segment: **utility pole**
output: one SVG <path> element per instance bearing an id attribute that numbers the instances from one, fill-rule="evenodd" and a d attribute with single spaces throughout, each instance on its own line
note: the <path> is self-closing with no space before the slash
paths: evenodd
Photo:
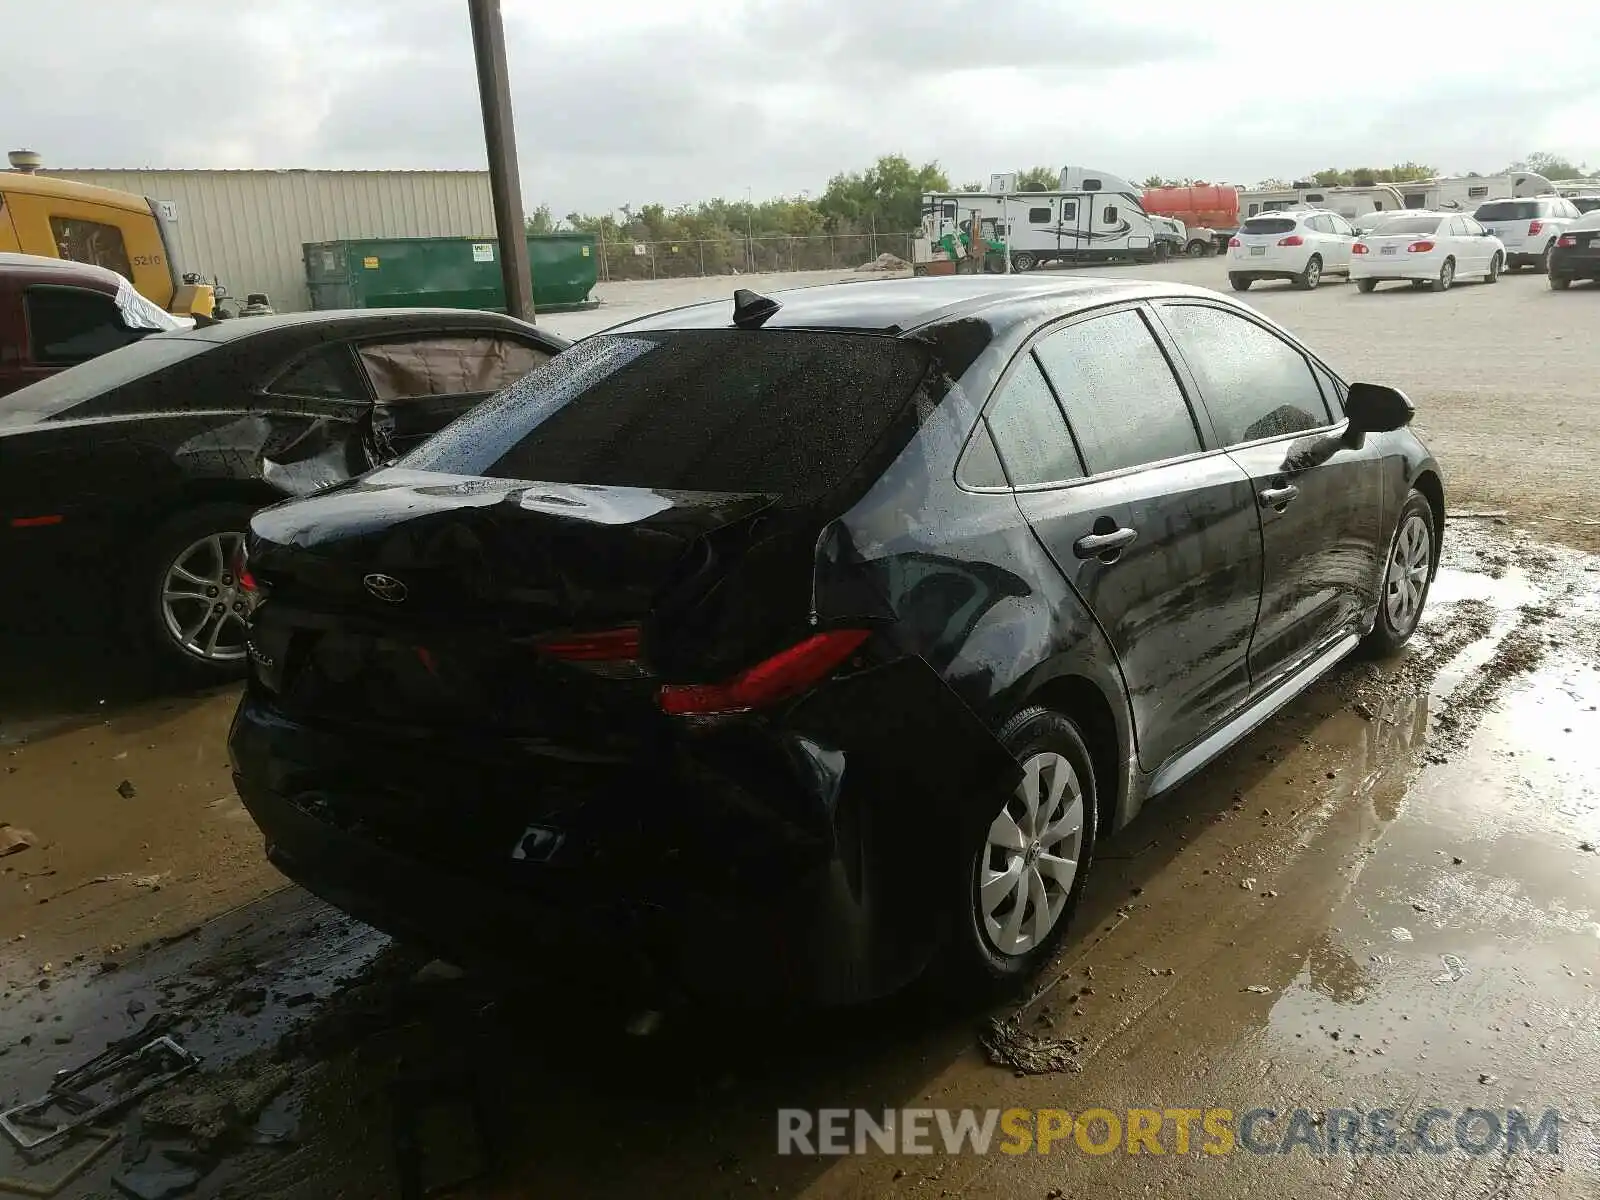
<path id="1" fill-rule="evenodd" d="M 468 0 L 504 288 L 508 314 L 532 322 L 535 318 L 532 285 L 514 131 L 505 42 L 500 0 Z"/>

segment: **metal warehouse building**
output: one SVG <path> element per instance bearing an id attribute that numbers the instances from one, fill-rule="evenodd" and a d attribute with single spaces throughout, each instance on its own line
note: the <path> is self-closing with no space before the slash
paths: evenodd
<path id="1" fill-rule="evenodd" d="M 487 171 L 184 170 L 84 169 L 42 169 L 39 173 L 143 195 L 158 203 L 180 269 L 220 280 L 234 296 L 266 291 L 278 312 L 310 309 L 302 255 L 302 243 L 356 238 L 458 236 L 492 238 L 496 230 Z"/>

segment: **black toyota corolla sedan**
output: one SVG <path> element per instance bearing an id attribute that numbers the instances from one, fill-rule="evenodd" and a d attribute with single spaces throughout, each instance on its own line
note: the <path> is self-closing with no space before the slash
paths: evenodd
<path id="1" fill-rule="evenodd" d="M 237 786 L 282 871 L 351 913 L 457 961 L 491 961 L 560 978 L 641 956 L 682 988 L 842 1002 L 885 994 L 936 965 L 976 983 L 1019 978 L 1053 952 L 1084 887 L 1096 842 L 1261 723 L 1359 645 L 1392 652 L 1415 630 L 1437 562 L 1445 506 L 1438 467 L 1407 426 L 1412 405 L 1393 388 L 1345 381 L 1279 326 L 1219 294 L 1170 283 L 981 276 L 836 285 L 697 305 L 640 319 L 585 340 L 384 470 L 255 516 L 248 545 L 252 671 L 230 737 Z"/>
<path id="2" fill-rule="evenodd" d="M 498 313 L 406 309 L 307 313 L 235 319 L 199 329 L 157 333 L 0 398 L 0 608 L 33 623 L 52 617 L 73 601 L 90 601 L 128 641 L 169 672 L 203 683 L 244 673 L 246 598 L 239 593 L 233 565 L 250 515 L 261 506 L 350 478 L 419 444 L 461 413 L 565 348 L 570 342 Z"/>

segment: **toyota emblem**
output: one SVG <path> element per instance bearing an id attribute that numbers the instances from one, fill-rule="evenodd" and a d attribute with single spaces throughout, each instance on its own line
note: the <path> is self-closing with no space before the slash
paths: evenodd
<path id="1" fill-rule="evenodd" d="M 375 597 L 388 603 L 397 604 L 405 600 L 408 593 L 407 586 L 401 581 L 384 573 L 372 573 L 364 576 L 363 583 L 367 590 Z"/>

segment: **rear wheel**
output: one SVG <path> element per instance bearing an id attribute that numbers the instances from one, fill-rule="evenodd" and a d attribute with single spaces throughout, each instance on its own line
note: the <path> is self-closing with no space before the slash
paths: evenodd
<path id="1" fill-rule="evenodd" d="M 1573 281 L 1569 278 L 1552 274 L 1547 277 L 1548 284 L 1551 290 L 1567 290 Z"/>
<path id="2" fill-rule="evenodd" d="M 1490 264 L 1488 274 L 1484 282 L 1492 284 L 1497 282 L 1502 270 L 1502 259 L 1499 253 L 1493 255 Z"/>
<path id="3" fill-rule="evenodd" d="M 926 264 L 916 264 L 913 269 L 914 276 L 919 277 L 925 277 L 928 273 L 928 268 Z"/>
<path id="4" fill-rule="evenodd" d="M 964 869 L 964 917 L 955 941 L 953 967 L 964 980 L 992 987 L 1026 978 L 1047 961 L 1059 945 L 1085 887 L 1096 833 L 1097 789 L 1090 756 L 1077 726 L 1063 715 L 1041 707 L 1029 707 L 1010 719 L 997 736 L 1023 767 L 1023 778 L 999 805 Z"/>
<path id="5" fill-rule="evenodd" d="M 1295 279 L 1295 286 L 1302 290 L 1314 290 L 1321 282 L 1323 267 L 1321 257 L 1314 254 L 1308 261 L 1304 269 Z"/>
<path id="6" fill-rule="evenodd" d="M 1543 272 L 1548 274 L 1550 270 L 1556 241 L 1552 240 L 1546 246 L 1541 256 L 1539 264 L 1539 269 Z"/>
<path id="7" fill-rule="evenodd" d="M 1455 276 L 1455 263 L 1453 258 L 1447 258 L 1441 266 L 1438 277 L 1432 283 L 1432 290 L 1439 292 L 1447 291 L 1452 286 Z"/>
<path id="8" fill-rule="evenodd" d="M 1364 293 L 1370 293 L 1374 291 L 1377 285 L 1377 281 L 1373 279 L 1361 279 L 1356 281 L 1356 286 L 1359 292 Z"/>
<path id="9" fill-rule="evenodd" d="M 1412 489 L 1401 512 L 1390 547 L 1377 619 L 1365 642 L 1375 654 L 1384 655 L 1395 653 L 1410 639 L 1418 624 L 1437 565 L 1437 540 L 1435 536 L 1433 511 L 1427 499 L 1418 491 Z"/>
<path id="10" fill-rule="evenodd" d="M 1202 239 L 1197 239 L 1188 243 L 1186 247 L 1187 257 L 1196 258 L 1206 257 L 1210 252 L 1210 244 Z"/>
<path id="11" fill-rule="evenodd" d="M 1241 292 L 1248 291 L 1255 280 L 1250 276 L 1230 273 L 1229 280 L 1233 290 Z"/>
<path id="12" fill-rule="evenodd" d="M 240 676 L 246 668 L 247 599 L 235 574 L 235 562 L 255 507 L 247 504 L 225 502 L 200 505 L 174 515 L 156 530 L 136 561 L 128 605 L 129 633 L 165 674 L 196 684 L 226 681 Z"/>
<path id="13" fill-rule="evenodd" d="M 1018 252 L 1012 255 L 1012 267 L 1015 272 L 1026 272 L 1032 270 L 1037 264 L 1033 254 L 1026 252 Z"/>

